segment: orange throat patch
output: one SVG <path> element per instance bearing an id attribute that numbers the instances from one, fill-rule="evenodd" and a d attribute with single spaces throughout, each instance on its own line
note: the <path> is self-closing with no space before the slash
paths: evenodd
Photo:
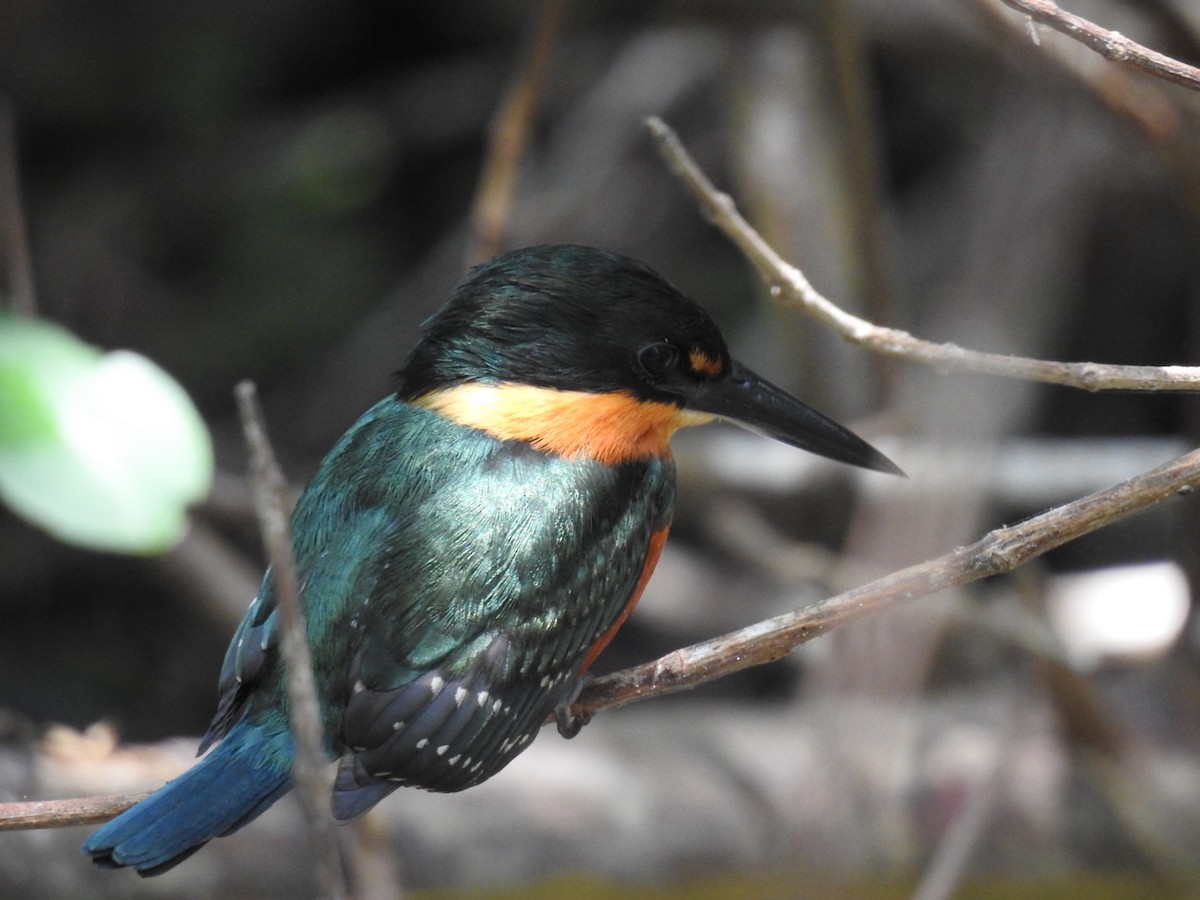
<path id="1" fill-rule="evenodd" d="M 567 391 L 517 384 L 469 383 L 427 393 L 412 402 L 417 406 L 432 410 L 457 423 L 482 430 L 501 440 L 523 440 L 539 450 L 567 457 L 587 457 L 610 465 L 653 456 L 670 456 L 669 439 L 677 428 L 709 422 L 714 416 L 678 408 L 672 404 L 639 400 L 627 392 L 597 393 Z"/>

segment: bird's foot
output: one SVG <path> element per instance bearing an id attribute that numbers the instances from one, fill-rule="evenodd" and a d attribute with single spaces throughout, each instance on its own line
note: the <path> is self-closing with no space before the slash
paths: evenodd
<path id="1" fill-rule="evenodd" d="M 583 690 L 595 677 L 589 672 L 585 672 L 576 681 L 569 695 L 554 708 L 557 729 L 562 738 L 571 739 L 578 735 L 584 725 L 588 724 L 592 717 L 591 713 L 572 714 L 571 706 L 578 698 Z"/>

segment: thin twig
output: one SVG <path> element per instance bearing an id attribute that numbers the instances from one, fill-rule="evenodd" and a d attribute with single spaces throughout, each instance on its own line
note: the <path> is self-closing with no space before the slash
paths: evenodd
<path id="1" fill-rule="evenodd" d="M 687 152 L 674 132 L 658 117 L 647 119 L 647 125 L 666 161 L 699 202 L 707 217 L 723 231 L 755 266 L 776 297 L 796 305 L 847 340 L 878 353 L 946 368 L 1056 384 L 1091 391 L 1200 391 L 1200 368 L 1179 366 L 1136 366 L 1048 361 L 968 350 L 951 343 L 928 342 L 899 329 L 881 327 L 844 311 L 816 291 L 799 269 L 785 261 L 739 213 L 731 197 L 717 190 Z"/>
<path id="2" fill-rule="evenodd" d="M 1064 10 L 1051 0 L 1001 0 L 1004 4 L 1061 33 L 1083 44 L 1106 58 L 1192 90 L 1200 90 L 1200 69 L 1148 48 L 1116 32 L 1101 27 L 1088 20 Z"/>
<path id="3" fill-rule="evenodd" d="M 513 203 L 518 165 L 527 143 L 537 105 L 550 68 L 553 48 L 557 45 L 568 0 L 543 0 L 520 69 L 514 78 L 492 122 L 487 155 L 471 215 L 474 237 L 467 263 L 473 265 L 497 255 L 505 246 Z"/>
<path id="4" fill-rule="evenodd" d="M 251 481 L 263 541 L 271 565 L 273 589 L 280 619 L 280 651 L 285 666 L 291 730 L 295 747 L 292 776 L 306 818 L 315 856 L 318 879 L 323 897 L 342 898 L 347 895 L 328 806 L 329 786 L 322 719 L 310 657 L 288 523 L 287 486 L 268 439 L 254 384 L 245 380 L 234 389 L 244 434 L 251 456 Z"/>
<path id="5" fill-rule="evenodd" d="M 1021 523 L 995 530 L 974 543 L 804 608 L 753 624 L 740 630 L 677 650 L 655 661 L 597 679 L 584 690 L 572 712 L 586 714 L 651 696 L 680 691 L 747 668 L 784 658 L 798 646 L 835 627 L 895 605 L 1012 570 L 1057 547 L 1200 486 L 1200 450 L 1196 450 L 1117 485 L 1063 505 Z"/>
<path id="6" fill-rule="evenodd" d="M 1174 186 L 1176 195 L 1185 202 L 1195 215 L 1200 215 L 1200 186 L 1194 177 L 1195 161 L 1200 144 L 1192 125 L 1194 117 L 1178 95 L 1160 80 L 1140 77 L 1138 72 L 1125 68 L 1089 64 L 1095 61 L 1086 54 L 1070 53 L 1075 48 L 1066 42 L 1044 42 L 1037 45 L 1037 56 L 1095 97 L 1110 112 L 1132 123 L 1150 140 Z M 1031 19 L 1015 17 L 999 0 L 975 0 L 975 5 L 990 26 L 999 30 L 1017 46 L 1028 45 L 1030 30 L 1038 27 Z"/>
<path id="7" fill-rule="evenodd" d="M 36 315 L 36 291 L 21 197 L 14 111 L 10 103 L 0 97 L 0 306 L 5 306 L 20 314 L 31 316 Z"/>
<path id="8" fill-rule="evenodd" d="M 846 208 L 850 224 L 855 266 L 860 274 L 864 305 L 874 320 L 883 321 L 889 319 L 893 292 L 880 222 L 884 221 L 882 197 L 884 193 L 880 156 L 882 144 L 870 81 L 868 55 L 856 4 L 848 0 L 825 0 L 822 8 L 838 119 L 842 122 L 843 158 L 847 199 Z M 896 371 L 886 359 L 874 357 L 872 374 L 881 388 L 878 406 L 886 406 L 895 389 Z"/>
<path id="9" fill-rule="evenodd" d="M 148 796 L 152 792 L 147 791 L 141 793 L 54 800 L 22 801 L 0 803 L 0 831 L 17 830 L 34 830 L 101 823 L 108 820 Z"/>
<path id="10" fill-rule="evenodd" d="M 1091 93 L 1112 112 L 1131 121 L 1156 144 L 1167 145 L 1190 141 L 1189 133 L 1185 129 L 1185 116 L 1176 96 L 1171 95 L 1166 87 L 1158 81 L 1139 78 L 1136 72 L 1109 67 L 1086 65 L 1094 60 L 1064 51 L 1074 48 L 1064 43 L 1046 44 L 1038 43 L 1038 58 L 1048 62 Z M 1002 30 L 1008 39 L 1020 45 L 1029 44 L 1029 29 L 1038 27 L 1030 18 L 1015 19 L 1002 4 L 1002 0 L 976 0 L 976 8 L 985 16 L 988 25 Z M 1191 155 L 1185 152 L 1190 166 Z"/>

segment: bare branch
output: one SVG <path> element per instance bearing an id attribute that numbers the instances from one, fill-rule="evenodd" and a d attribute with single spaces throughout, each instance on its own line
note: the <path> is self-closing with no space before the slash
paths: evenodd
<path id="1" fill-rule="evenodd" d="M 567 4 L 566 0 L 543 0 L 520 69 L 513 80 L 492 122 L 487 155 L 471 214 L 474 238 L 468 261 L 471 266 L 496 255 L 504 248 L 511 214 L 518 164 L 526 146 L 532 122 L 550 66 L 551 56 L 561 30 Z"/>
<path id="2" fill-rule="evenodd" d="M 812 605 L 673 652 L 653 662 L 597 679 L 585 689 L 572 711 L 579 715 L 653 696 L 683 690 L 741 670 L 783 658 L 800 645 L 842 624 L 905 602 L 1013 570 L 1052 549 L 1200 486 L 1200 450 L 1196 450 L 1119 484 L 1058 507 L 1019 524 L 994 530 L 977 542 Z"/>
<path id="3" fill-rule="evenodd" d="M 853 0 L 826 0 L 821 6 L 829 49 L 830 67 L 837 106 L 836 116 L 843 121 L 843 163 L 847 190 L 847 207 L 855 255 L 854 264 L 861 271 L 863 303 L 875 319 L 886 319 L 893 299 L 892 277 L 888 270 L 882 230 L 884 186 L 881 129 L 868 74 L 871 68 L 859 13 Z M 880 380 L 889 394 L 894 386 L 891 370 L 880 368 L 885 377 Z"/>
<path id="4" fill-rule="evenodd" d="M 32 830 L 101 823 L 113 817 L 148 796 L 150 791 L 135 794 L 109 795 L 82 798 L 0 803 L 0 831 L 15 830 Z"/>
<path id="5" fill-rule="evenodd" d="M 1142 78 L 1134 71 L 1085 64 L 1094 61 L 1084 55 L 1065 52 L 1074 48 L 1061 42 L 1053 45 L 1037 42 L 1040 58 L 1059 68 L 1065 75 L 1084 88 L 1112 112 L 1134 123 L 1160 150 L 1171 149 L 1177 144 L 1184 145 L 1166 155 L 1166 161 L 1171 168 L 1177 170 L 1181 167 L 1175 156 L 1182 156 L 1189 167 L 1194 154 L 1189 152 L 1191 138 L 1186 126 L 1186 117 L 1177 100 L 1161 82 Z M 1031 18 L 1018 19 L 1012 16 L 999 0 L 976 0 L 976 5 L 990 26 L 1000 29 L 1011 41 L 1027 43 L 1031 32 L 1036 37 L 1036 25 Z M 1177 177 L 1182 189 L 1190 194 L 1187 179 Z"/>
<path id="6" fill-rule="evenodd" d="M 320 708 L 311 663 L 288 522 L 287 486 L 268 440 L 254 384 L 244 380 L 234 388 L 245 438 L 251 454 L 251 475 L 255 504 L 263 540 L 271 565 L 272 579 L 281 625 L 280 651 L 285 665 L 291 729 L 295 748 L 292 776 L 307 819 L 322 897 L 339 898 L 347 896 L 328 807 L 328 767 Z"/>
<path id="7" fill-rule="evenodd" d="M 36 292 L 20 189 L 20 182 L 13 108 L 9 102 L 0 98 L 0 305 L 6 305 L 19 314 L 33 316 L 36 312 Z"/>
<path id="8" fill-rule="evenodd" d="M 1194 90 L 1200 90 L 1200 70 L 1135 42 L 1115 31 L 1105 29 L 1088 20 L 1064 10 L 1051 0 L 1000 0 L 1006 5 L 1085 45 L 1109 60 L 1123 64 L 1175 84 Z"/>
<path id="9" fill-rule="evenodd" d="M 739 213 L 731 197 L 717 190 L 683 147 L 675 133 L 660 118 L 647 119 L 648 127 L 666 161 L 699 202 L 708 219 L 721 229 L 756 267 L 775 297 L 796 305 L 847 340 L 877 353 L 946 368 L 1056 384 L 1091 391 L 1120 390 L 1153 391 L 1200 391 L 1200 368 L 1179 366 L 1134 366 L 1050 361 L 974 351 L 949 343 L 928 342 L 899 329 L 881 327 L 844 311 L 816 291 L 799 269 L 785 261 Z"/>

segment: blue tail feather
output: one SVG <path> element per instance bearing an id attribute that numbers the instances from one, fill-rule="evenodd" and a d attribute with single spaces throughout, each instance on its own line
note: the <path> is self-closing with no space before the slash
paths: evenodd
<path id="1" fill-rule="evenodd" d="M 236 725 L 210 754 L 186 772 L 97 830 L 82 847 L 101 867 L 133 866 L 142 875 L 158 874 L 184 860 L 211 839 L 234 832 L 258 816 L 291 788 L 292 740 L 285 724 L 254 723 L 244 720 Z"/>

